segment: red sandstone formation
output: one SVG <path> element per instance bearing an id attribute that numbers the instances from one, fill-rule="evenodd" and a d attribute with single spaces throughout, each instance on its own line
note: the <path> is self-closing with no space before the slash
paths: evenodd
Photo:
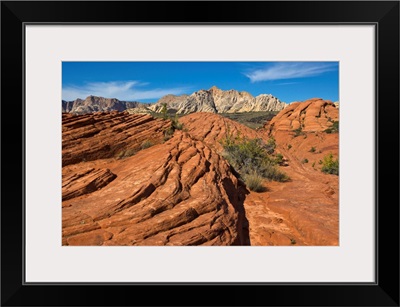
<path id="1" fill-rule="evenodd" d="M 316 98 L 315 99 L 311 99 L 304 102 L 296 102 L 292 103 L 279 113 L 266 125 L 270 131 L 277 131 L 281 130 L 286 131 L 298 129 L 302 129 L 302 131 L 322 131 L 333 125 L 333 122 L 338 120 L 339 114 L 339 110 L 332 102 Z"/>
<path id="2" fill-rule="evenodd" d="M 231 173 L 229 165 L 214 151 L 202 142 L 194 139 L 187 132 L 175 131 L 175 136 L 166 142 L 142 150 L 133 156 L 122 159 L 104 159 L 71 164 L 63 167 L 63 245 L 248 245 L 247 223 L 244 215 L 243 204 L 246 191 L 242 183 Z M 103 130 L 110 144 L 116 144 L 127 130 L 117 131 L 112 127 Z M 136 135 L 131 123 L 139 120 L 136 115 L 124 116 L 125 124 L 129 127 L 131 135 Z M 152 120 L 153 126 L 147 129 L 153 131 L 160 126 L 159 120 Z M 112 122 L 119 119 L 120 114 L 106 115 Z M 144 131 L 140 125 L 136 125 L 137 132 Z M 142 116 L 141 120 L 144 126 L 147 122 L 142 120 L 148 116 Z M 75 125 L 75 129 L 81 129 L 80 125 Z M 124 128 L 121 122 L 117 127 Z M 69 130 L 69 135 L 73 134 L 73 130 Z M 81 138 L 82 144 L 87 140 Z"/>
<path id="3" fill-rule="evenodd" d="M 104 112 L 100 113 L 93 113 L 82 115 L 62 114 L 62 162 L 64 166 L 85 161 L 116 157 L 122 157 L 130 155 L 139 150 L 144 142 L 151 144 L 157 144 L 162 142 L 164 137 L 164 131 L 170 127 L 170 122 L 160 119 L 156 119 L 149 115 L 135 114 L 130 114 L 127 112 L 119 112 L 116 111 L 108 113 Z"/>
<path id="4" fill-rule="evenodd" d="M 186 131 L 194 138 L 203 142 L 218 151 L 222 151 L 222 147 L 220 141 L 226 138 L 229 134 L 233 136 L 241 135 L 250 138 L 261 138 L 262 136 L 252 129 L 239 123 L 216 114 L 203 112 L 198 112 L 182 117 L 180 120 L 184 125 Z"/>
<path id="5" fill-rule="evenodd" d="M 279 113 L 265 127 L 265 138 L 274 137 L 277 145 L 277 151 L 284 155 L 287 165 L 283 169 L 292 179 L 287 183 L 268 182 L 268 192 L 260 193 L 251 193 L 246 197 L 245 204 L 246 216 L 249 221 L 250 240 L 252 245 L 339 245 L 339 178 L 335 175 L 321 173 L 321 162 L 326 155 L 332 154 L 334 158 L 338 158 L 339 142 L 339 133 L 325 133 L 326 129 L 332 127 L 334 121 L 340 120 L 338 110 L 333 103 L 319 99 L 314 99 L 301 103 L 293 103 Z"/>
<path id="6" fill-rule="evenodd" d="M 180 122 L 184 124 L 183 131 L 176 130 L 172 139 L 164 141 L 164 132 L 170 128 L 170 122 L 144 115 L 113 112 L 75 116 L 63 114 L 62 245 L 281 245 L 339 245 L 338 176 L 321 173 L 319 161 L 329 153 L 338 156 L 338 133 L 323 132 L 338 120 L 338 110 L 329 102 L 316 99 L 302 103 L 291 104 L 266 125 L 264 131 L 256 131 L 213 113 L 195 113 L 181 117 Z M 276 151 L 283 154 L 287 166 L 280 168 L 292 178 L 289 182 L 265 182 L 267 192 L 257 193 L 248 191 L 241 180 L 234 175 L 229 165 L 221 156 L 222 147 L 219 141 L 229 134 L 235 135 L 240 132 L 242 136 L 267 140 L 274 136 L 277 146 Z M 152 147 L 142 146 L 146 140 L 151 140 Z M 293 131 L 302 126 L 299 134 Z M 123 154 L 130 150 L 132 154 Z"/>

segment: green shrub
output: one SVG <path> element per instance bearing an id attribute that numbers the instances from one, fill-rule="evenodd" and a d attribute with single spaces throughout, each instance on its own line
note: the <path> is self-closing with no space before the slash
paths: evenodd
<path id="1" fill-rule="evenodd" d="M 316 150 L 316 148 L 315 147 L 311 147 L 310 152 L 314 153 Z"/>
<path id="2" fill-rule="evenodd" d="M 263 185 L 263 177 L 258 174 L 257 172 L 253 172 L 252 174 L 248 174 L 244 176 L 244 180 L 248 188 L 252 191 L 258 192 L 262 192 L 266 191 L 265 187 Z"/>
<path id="3" fill-rule="evenodd" d="M 289 143 L 287 146 L 288 149 L 291 149 L 292 147 L 291 143 L 290 145 Z"/>
<path id="4" fill-rule="evenodd" d="M 141 144 L 141 148 L 142 150 L 153 146 L 155 144 L 150 140 L 146 140 Z"/>
<path id="5" fill-rule="evenodd" d="M 297 136 L 303 135 L 302 127 L 301 126 L 298 128 L 293 130 L 294 134 L 294 137 L 299 137 Z"/>
<path id="6" fill-rule="evenodd" d="M 138 152 L 136 150 L 131 148 L 131 149 L 124 150 L 117 153 L 115 157 L 118 159 L 121 159 L 129 157 L 134 155 Z"/>
<path id="7" fill-rule="evenodd" d="M 167 111 L 168 111 L 167 107 L 167 103 L 164 103 L 163 102 L 161 111 L 163 119 L 166 120 L 167 118 Z"/>
<path id="8" fill-rule="evenodd" d="M 179 122 L 179 119 L 177 114 L 174 115 L 176 116 L 172 119 L 173 118 L 169 118 L 171 122 L 171 126 L 165 130 L 164 131 L 164 141 L 166 141 L 172 138 L 173 135 L 175 130 L 183 130 L 183 123 Z"/>
<path id="9" fill-rule="evenodd" d="M 333 122 L 332 126 L 324 130 L 325 133 L 329 134 L 334 133 L 338 133 L 339 131 L 339 121 L 333 121 Z"/>
<path id="10" fill-rule="evenodd" d="M 267 152 L 267 154 L 273 154 L 276 148 L 276 142 L 274 138 L 275 137 L 271 137 L 267 142 L 266 146 L 265 144 L 265 149 Z"/>
<path id="11" fill-rule="evenodd" d="M 275 158 L 275 162 L 278 164 L 281 164 L 283 161 L 283 155 L 281 153 L 277 153 L 279 154 L 276 154 Z"/>
<path id="12" fill-rule="evenodd" d="M 174 129 L 171 127 L 168 128 L 163 131 L 164 139 L 163 137 L 165 143 L 166 140 L 167 141 L 172 138 L 172 137 L 174 133 Z"/>
<path id="13" fill-rule="evenodd" d="M 330 174 L 339 175 L 339 160 L 337 159 L 333 159 L 333 156 L 331 152 L 330 154 L 326 156 L 323 158 L 321 171 L 327 174 Z"/>
<path id="14" fill-rule="evenodd" d="M 179 119 L 177 114 L 176 113 L 174 119 L 171 119 L 171 126 L 172 126 L 174 130 L 182 130 L 183 128 L 183 124 L 179 122 Z"/>
<path id="15" fill-rule="evenodd" d="M 271 150 L 271 144 L 264 144 L 261 139 L 249 139 L 238 135 L 234 137 L 228 133 L 226 138 L 220 142 L 224 149 L 223 155 L 244 180 L 246 183 L 246 177 L 250 175 L 253 176 L 257 176 L 271 180 L 283 182 L 289 180 L 289 177 L 278 169 L 276 165 L 277 163 L 275 158 L 268 154 Z"/>
<path id="16" fill-rule="evenodd" d="M 290 180 L 289 176 L 285 173 L 279 170 L 274 164 L 270 163 L 266 164 L 268 165 L 265 165 L 263 170 L 261 174 L 267 179 L 279 182 L 285 182 Z"/>
<path id="17" fill-rule="evenodd" d="M 301 163 L 305 164 L 303 163 L 308 163 L 309 162 L 307 158 L 304 158 L 301 162 Z"/>

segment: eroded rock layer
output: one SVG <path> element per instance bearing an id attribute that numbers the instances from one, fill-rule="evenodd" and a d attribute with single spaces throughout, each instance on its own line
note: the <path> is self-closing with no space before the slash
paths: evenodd
<path id="1" fill-rule="evenodd" d="M 66 114 L 62 114 L 62 160 L 63 166 L 80 162 L 107 158 L 128 156 L 133 154 L 147 144 L 147 146 L 157 144 L 162 142 L 164 137 L 164 133 L 171 125 L 170 121 L 160 119 L 156 119 L 149 115 L 137 114 L 130 114 L 127 112 L 118 112 L 114 111 L 81 115 Z"/>
<path id="2" fill-rule="evenodd" d="M 134 155 L 123 159 L 102 159 L 66 165 L 63 168 L 63 198 L 62 231 L 63 245 L 245 245 L 249 244 L 248 226 L 244 211 L 243 204 L 247 191 L 241 182 L 231 173 L 230 166 L 212 149 L 201 141 L 194 139 L 187 132 L 175 131 L 174 137 L 164 143 L 143 149 Z M 113 137 L 108 133 L 109 141 L 118 140 L 123 132 L 115 130 L 112 126 L 105 130 L 114 130 Z M 77 128 L 84 122 L 92 121 L 83 116 L 80 120 L 66 121 Z M 145 116 L 130 115 L 145 124 Z M 109 119 L 118 121 L 120 114 L 112 114 Z M 133 124 L 127 121 L 127 127 Z"/>
<path id="3" fill-rule="evenodd" d="M 339 109 L 332 102 L 317 98 L 311 99 L 304 102 L 296 102 L 292 103 L 274 117 L 266 126 L 269 131 L 273 131 L 284 130 L 284 131 L 300 129 L 303 131 L 322 131 L 332 126 L 334 121 L 338 121 L 339 115 Z"/>
<path id="4" fill-rule="evenodd" d="M 315 99 L 304 103 L 290 105 L 291 111 L 283 110 L 263 129 L 256 131 L 216 114 L 208 113 L 194 113 L 178 119 L 183 125 L 183 131 L 176 130 L 172 138 L 165 140 L 164 133 L 171 125 L 169 120 L 155 119 L 148 115 L 130 114 L 126 112 L 98 113 L 75 116 L 63 114 L 62 222 L 62 245 L 261 245 L 339 245 L 338 176 L 322 173 L 320 163 L 328 153 L 338 158 L 339 139 L 337 131 L 329 134 L 325 130 L 338 120 L 338 109 L 332 109 L 330 102 Z M 276 141 L 276 152 L 282 154 L 285 164 L 279 168 L 290 176 L 290 182 L 264 181 L 266 190 L 260 193 L 250 192 L 236 173 L 221 156 L 223 149 L 220 142 L 229 134 Z M 151 148 L 142 144 L 151 139 Z M 129 154 L 119 155 L 130 150 L 135 149 Z M 295 128 L 298 122 L 301 129 Z"/>
<path id="5" fill-rule="evenodd" d="M 223 117 L 217 114 L 202 112 L 187 115 L 181 118 L 180 120 L 184 125 L 186 131 L 194 138 L 203 142 L 209 146 L 221 152 L 222 148 L 220 141 L 224 140 L 228 136 L 244 136 L 251 139 L 256 138 L 261 138 L 261 135 L 254 130 L 243 125 L 237 122 Z"/>
<path id="6" fill-rule="evenodd" d="M 250 226 L 250 239 L 252 245 L 308 245 L 331 246 L 339 245 L 339 179 L 337 175 L 327 174 L 321 171 L 324 159 L 331 154 L 334 160 L 339 159 L 339 134 L 337 130 L 328 130 L 339 121 L 339 111 L 332 102 L 319 99 L 313 99 L 303 102 L 293 103 L 276 115 L 270 122 L 265 125 L 265 138 L 273 137 L 276 141 L 277 146 L 276 151 L 283 155 L 286 167 L 281 168 L 291 177 L 287 183 L 271 182 L 267 183 L 268 191 L 263 193 L 251 193 L 246 198 L 245 205 L 246 213 Z"/>

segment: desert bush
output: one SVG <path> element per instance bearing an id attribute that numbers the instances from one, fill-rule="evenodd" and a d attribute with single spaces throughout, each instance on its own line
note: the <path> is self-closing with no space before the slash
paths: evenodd
<path id="1" fill-rule="evenodd" d="M 146 140 L 141 144 L 141 148 L 142 150 L 153 146 L 155 144 L 150 140 Z"/>
<path id="2" fill-rule="evenodd" d="M 167 107 L 167 103 L 163 103 L 162 106 L 161 112 L 163 119 L 165 119 L 166 121 L 167 117 L 167 110 L 168 112 Z"/>
<path id="3" fill-rule="evenodd" d="M 304 164 L 309 162 L 307 158 L 305 158 L 300 162 Z"/>
<path id="4" fill-rule="evenodd" d="M 339 131 L 339 121 L 333 121 L 333 122 L 332 126 L 324 130 L 325 133 L 329 134 L 334 133 L 338 133 Z"/>
<path id="5" fill-rule="evenodd" d="M 267 162 L 263 165 L 261 172 L 262 176 L 270 180 L 276 181 L 279 182 L 285 182 L 289 180 L 290 179 L 288 175 L 285 173 L 281 171 L 276 167 L 275 163 Z"/>
<path id="6" fill-rule="evenodd" d="M 331 152 L 330 154 L 329 154 L 323 158 L 321 171 L 327 174 L 330 174 L 339 175 L 339 160 L 337 159 L 333 159 L 333 156 Z"/>
<path id="7" fill-rule="evenodd" d="M 291 143 L 290 145 L 289 143 L 287 146 L 288 149 L 291 149 L 292 147 Z"/>
<path id="8" fill-rule="evenodd" d="M 311 147 L 311 149 L 309 151 L 313 153 L 316 152 L 316 148 L 315 147 Z"/>
<path id="9" fill-rule="evenodd" d="M 265 187 L 263 185 L 263 177 L 258 174 L 257 172 L 253 172 L 252 174 L 248 174 L 244 176 L 244 180 L 246 184 L 246 185 L 251 191 L 260 192 L 266 191 Z"/>
<path id="10" fill-rule="evenodd" d="M 264 147 L 268 154 L 273 154 L 276 148 L 276 142 L 274 137 L 270 137 L 267 142 L 267 143 Z"/>
<path id="11" fill-rule="evenodd" d="M 275 161 L 277 164 L 281 164 L 283 161 L 283 155 L 280 153 L 279 153 L 275 155 Z"/>
<path id="12" fill-rule="evenodd" d="M 167 141 L 172 138 L 172 137 L 174 133 L 174 129 L 171 127 L 168 128 L 163 131 L 164 139 L 163 137 L 164 142 Z"/>
<path id="13" fill-rule="evenodd" d="M 302 129 L 301 125 L 299 128 L 293 130 L 294 134 L 294 135 L 292 136 L 297 137 L 304 134 L 302 130 Z"/>
<path id="14" fill-rule="evenodd" d="M 172 126 L 174 130 L 182 130 L 183 128 L 183 123 L 179 122 L 179 119 L 177 114 L 176 113 L 174 119 L 171 119 L 171 126 Z"/>
<path id="15" fill-rule="evenodd" d="M 136 150 L 131 148 L 132 149 L 123 150 L 117 153 L 115 157 L 115 158 L 120 159 L 126 158 L 132 156 L 136 154 L 137 152 Z"/>
<path id="16" fill-rule="evenodd" d="M 165 130 L 164 131 L 164 141 L 167 141 L 172 138 L 173 134 L 174 134 L 175 130 L 183 130 L 183 123 L 179 122 L 179 119 L 177 114 L 176 113 L 174 118 L 170 118 L 168 117 L 171 122 L 171 126 Z"/>
<path id="17" fill-rule="evenodd" d="M 246 178 L 250 175 L 253 177 L 257 176 L 263 178 L 276 181 L 285 181 L 289 180 L 289 177 L 278 169 L 276 165 L 276 158 L 267 153 L 271 150 L 271 146 L 263 143 L 261 139 L 251 139 L 238 135 L 234 137 L 228 133 L 227 137 L 221 141 L 221 143 L 224 149 L 223 155 L 244 180 L 246 183 Z"/>

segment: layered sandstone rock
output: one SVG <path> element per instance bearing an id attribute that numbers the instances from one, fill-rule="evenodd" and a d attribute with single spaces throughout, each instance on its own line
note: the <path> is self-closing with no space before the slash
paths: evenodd
<path id="1" fill-rule="evenodd" d="M 207 112 L 190 114 L 178 119 L 183 125 L 183 131 L 176 130 L 172 138 L 165 142 L 164 131 L 170 128 L 170 121 L 152 118 L 148 115 L 129 114 L 125 112 L 97 113 L 76 116 L 63 114 L 62 223 L 62 245 L 263 245 L 339 245 L 338 176 L 321 173 L 318 161 L 331 152 L 338 158 L 338 133 L 329 134 L 323 131 L 331 125 L 317 119 L 325 116 L 328 123 L 338 119 L 337 109 L 332 109 L 327 101 L 314 100 L 301 106 L 294 107 L 289 115 L 284 110 L 266 126 L 266 130 L 256 131 L 216 114 Z M 282 154 L 287 164 L 281 167 L 291 178 L 289 182 L 272 182 L 265 180 L 266 192 L 258 193 L 248 191 L 237 174 L 221 156 L 222 148 L 220 141 L 228 135 L 238 134 L 251 138 L 262 138 L 267 142 L 272 136 L 276 141 L 276 151 Z M 292 124 L 286 124 L 289 116 L 291 122 L 302 122 L 302 134 L 295 137 Z M 119 157 L 118 152 L 124 152 L 135 147 L 133 154 Z M 148 139 L 152 140 L 153 147 L 141 146 Z"/>
<path id="2" fill-rule="evenodd" d="M 86 194 L 93 192 L 105 186 L 116 178 L 116 175 L 112 173 L 109 169 L 102 169 L 86 168 L 88 169 L 83 169 L 75 173 L 70 174 L 63 177 L 62 192 L 62 201 L 66 200 Z"/>
<path id="3" fill-rule="evenodd" d="M 244 136 L 251 139 L 256 138 L 262 138 L 256 131 L 241 124 L 235 121 L 228 119 L 216 114 L 203 112 L 199 112 L 183 116 L 180 120 L 184 125 L 186 131 L 194 138 L 202 141 L 209 146 L 221 152 L 222 148 L 220 141 L 224 140 L 228 136 Z"/>
<path id="4" fill-rule="evenodd" d="M 286 131 L 300 129 L 303 131 L 322 131 L 332 126 L 334 122 L 339 120 L 339 109 L 331 101 L 315 98 L 316 99 L 311 99 L 304 102 L 296 102 L 292 103 L 274 117 L 265 127 L 270 131 L 276 131 L 281 130 Z"/>
<path id="5" fill-rule="evenodd" d="M 126 112 L 105 112 L 99 113 L 81 115 L 65 114 L 62 115 L 62 160 L 63 166 L 80 162 L 107 158 L 128 156 L 141 149 L 142 143 L 147 142 L 152 145 L 163 142 L 164 133 L 171 125 L 170 121 L 160 119 L 156 119 L 149 115 L 135 114 L 129 114 Z"/>
<path id="6" fill-rule="evenodd" d="M 224 159 L 203 142 L 192 137 L 186 132 L 176 130 L 172 138 L 166 142 L 138 151 L 135 155 L 121 159 L 111 158 L 65 164 L 63 170 L 62 236 L 64 245 L 245 245 L 249 245 L 248 225 L 245 215 L 243 204 L 247 191 L 242 183 L 232 173 L 230 167 Z M 155 127 L 164 127 L 164 120 L 150 120 L 145 116 L 112 113 L 114 114 L 73 117 L 63 116 L 64 124 L 70 129 L 76 129 L 75 134 L 70 130 L 64 130 L 71 142 L 73 133 L 80 142 L 69 143 L 71 149 L 78 147 L 74 154 L 79 156 L 80 148 L 90 149 L 91 142 L 100 132 L 86 139 L 81 129 L 92 125 L 103 126 L 102 133 L 107 136 L 108 144 L 121 144 L 122 140 L 130 144 L 123 135 L 128 131 L 130 135 L 138 136 Z M 99 121 L 99 116 L 106 117 L 107 121 Z M 118 130 L 122 124 L 126 129 Z M 102 137 L 98 142 L 105 142 Z"/>
<path id="7" fill-rule="evenodd" d="M 338 131 L 328 133 L 326 129 L 331 128 L 334 122 L 339 121 L 339 111 L 332 102 L 320 99 L 311 99 L 304 102 L 293 103 L 276 115 L 270 122 L 265 125 L 264 138 L 274 137 L 277 145 L 276 151 L 283 155 L 286 165 L 283 169 L 291 177 L 290 181 L 285 183 L 268 182 L 268 192 L 257 194 L 252 193 L 246 198 L 245 207 L 250 226 L 250 239 L 252 245 L 308 245 L 331 246 L 339 245 L 339 177 L 321 172 L 322 162 L 326 156 L 332 154 L 334 159 L 339 159 L 339 135 Z"/>

